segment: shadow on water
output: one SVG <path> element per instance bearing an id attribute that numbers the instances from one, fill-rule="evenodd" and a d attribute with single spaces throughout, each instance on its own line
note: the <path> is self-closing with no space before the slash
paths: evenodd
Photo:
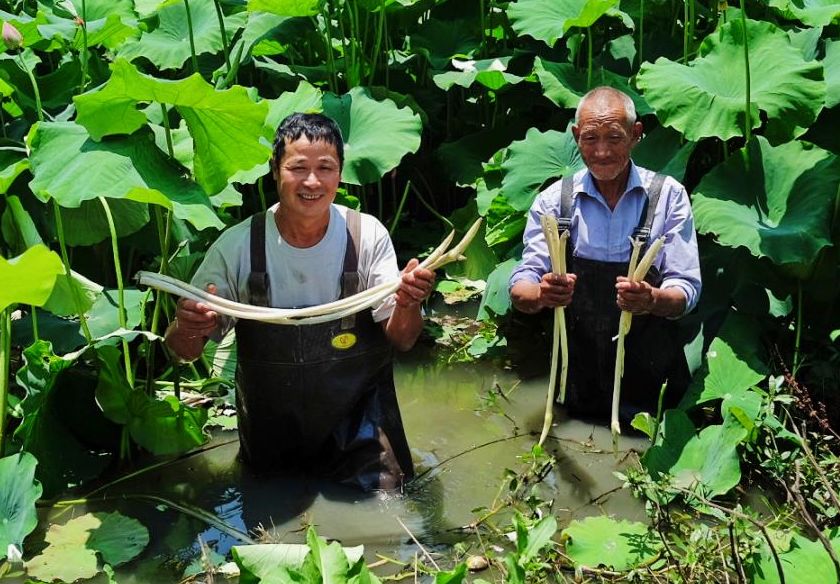
<path id="1" fill-rule="evenodd" d="M 485 364 L 448 366 L 412 362 L 410 355 L 397 364 L 395 372 L 400 406 L 419 477 L 399 496 L 372 495 L 303 476 L 256 476 L 237 460 L 238 446 L 235 433 L 223 432 L 213 438 L 213 447 L 112 487 L 107 503 L 91 506 L 91 510 L 118 510 L 143 522 L 150 530 L 150 543 L 142 557 L 117 572 L 120 584 L 178 581 L 187 565 L 200 555 L 199 540 L 224 557 L 239 539 L 202 521 L 167 508 L 132 499 L 120 500 L 120 496 L 152 495 L 212 512 L 228 525 L 247 534 L 260 533 L 271 542 L 304 543 L 306 526 L 314 525 L 320 535 L 349 546 L 364 544 L 371 559 L 378 553 L 409 562 L 418 549 L 397 519 L 427 547 L 444 549 L 464 536 L 458 528 L 475 520 L 474 508 L 491 505 L 502 483 L 505 468 L 518 468 L 517 457 L 529 453 L 541 428 L 547 378 L 522 381 L 513 374 Z M 574 518 L 605 513 L 637 520 L 645 517 L 642 508 L 612 475 L 623 466 L 613 453 L 608 427 L 569 419 L 559 410 L 547 448 L 559 462 L 544 481 L 555 502 L 554 511 L 561 526 Z M 646 440 L 622 437 L 622 448 L 644 448 Z"/>

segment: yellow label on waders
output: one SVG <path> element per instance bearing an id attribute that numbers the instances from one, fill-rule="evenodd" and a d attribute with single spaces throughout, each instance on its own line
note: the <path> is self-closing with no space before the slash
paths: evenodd
<path id="1" fill-rule="evenodd" d="M 357 338 L 353 333 L 347 332 L 346 333 L 342 333 L 332 338 L 331 343 L 334 348 L 340 350 L 346 350 L 352 347 L 356 344 Z"/>

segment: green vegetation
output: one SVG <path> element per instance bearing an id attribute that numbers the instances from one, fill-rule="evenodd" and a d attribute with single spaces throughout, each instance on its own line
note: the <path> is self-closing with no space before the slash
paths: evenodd
<path id="1" fill-rule="evenodd" d="M 374 214 L 389 228 L 402 254 L 425 256 L 451 227 L 462 235 L 478 217 L 485 219 L 462 264 L 449 265 L 438 289 L 449 298 L 482 294 L 478 323 L 438 319 L 434 334 L 451 362 L 498 356 L 505 346 L 506 282 L 518 254 L 526 212 L 542 184 L 583 166 L 568 127 L 580 96 L 595 85 L 612 85 L 632 95 L 647 133 L 634 154 L 639 164 L 683 180 L 691 195 L 701 247 L 704 289 L 700 307 L 680 322 L 695 378 L 679 409 L 638 416 L 632 426 L 650 437 L 651 445 L 624 474 L 626 486 L 647 503 L 648 524 L 593 517 L 558 528 L 552 514 L 552 495 L 542 480 L 554 460 L 538 447 L 506 475 L 499 499 L 478 515 L 473 529 L 482 537 L 456 546 L 448 566 L 421 561 L 409 570 L 432 574 L 436 582 L 474 581 L 460 555 L 476 549 L 498 570 L 485 580 L 528 582 L 581 578 L 671 582 L 831 582 L 840 572 L 838 425 L 840 418 L 840 138 L 840 4 L 835 0 L 718 3 L 597 0 L 0 0 L 6 53 L 0 59 L 0 410 L 0 550 L 8 550 L 0 575 L 24 571 L 41 580 L 88 578 L 135 558 L 149 539 L 144 527 L 117 513 L 93 513 L 45 525 L 47 547 L 33 550 L 27 538 L 36 526 L 36 502 L 54 510 L 74 502 L 55 500 L 70 487 L 85 489 L 107 469 L 130 468 L 139 454 L 178 455 L 207 442 L 206 424 L 229 406 L 235 347 L 213 344 L 193 367 L 170 366 L 159 341 L 174 307 L 172 297 L 131 285 L 140 269 L 187 280 L 220 230 L 272 203 L 268 163 L 273 128 L 293 110 L 322 111 L 338 120 L 348 144 L 342 201 Z M 377 582 L 356 556 L 311 534 L 306 549 L 268 575 L 257 551 L 239 548 L 234 556 L 245 580 Z M 149 501 L 214 521 L 208 513 L 172 502 Z M 752 486 L 768 494 L 759 509 L 744 495 Z M 210 411 L 197 403 L 216 400 Z"/>

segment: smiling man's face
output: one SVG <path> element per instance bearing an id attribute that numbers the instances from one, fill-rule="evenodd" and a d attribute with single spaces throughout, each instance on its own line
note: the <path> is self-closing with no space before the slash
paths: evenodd
<path id="1" fill-rule="evenodd" d="M 305 135 L 292 142 L 287 142 L 282 158 L 274 171 L 281 211 L 288 219 L 301 218 L 328 218 L 330 206 L 334 200 L 341 177 L 339 157 L 335 146 L 322 140 L 310 141 Z"/>
<path id="2" fill-rule="evenodd" d="M 623 103 L 619 98 L 611 99 L 593 99 L 582 108 L 578 122 L 572 129 L 582 157 L 589 170 L 597 181 L 610 182 L 618 179 L 628 167 L 631 151 L 641 137 L 642 125 L 638 122 L 628 124 Z"/>

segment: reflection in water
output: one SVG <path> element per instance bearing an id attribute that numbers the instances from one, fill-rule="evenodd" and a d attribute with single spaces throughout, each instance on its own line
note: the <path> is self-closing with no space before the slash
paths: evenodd
<path id="1" fill-rule="evenodd" d="M 237 460 L 238 444 L 233 433 L 224 433 L 213 440 L 220 446 L 120 485 L 120 492 L 152 494 L 210 510 L 230 526 L 249 533 L 262 532 L 272 541 L 295 543 L 305 542 L 305 527 L 313 524 L 320 535 L 349 546 L 364 544 L 370 557 L 377 552 L 408 561 L 417 549 L 396 517 L 427 547 L 451 545 L 461 535 L 458 529 L 475 519 L 472 509 L 490 505 L 499 490 L 505 468 L 519 468 L 517 457 L 529 453 L 541 429 L 547 378 L 521 382 L 509 372 L 482 366 L 444 366 L 401 362 L 394 371 L 406 431 L 420 477 L 400 496 L 369 495 L 350 488 L 300 476 L 257 477 Z M 562 526 L 574 517 L 605 513 L 636 519 L 644 518 L 643 509 L 626 490 L 600 497 L 621 484 L 612 474 L 620 468 L 612 451 L 608 427 L 572 420 L 557 412 L 556 425 L 546 447 L 559 463 L 544 481 L 555 501 L 553 509 Z M 120 584 L 175 581 L 189 561 L 199 555 L 199 539 L 224 556 L 239 540 L 203 523 L 168 510 L 124 504 L 120 510 L 143 521 L 151 530 L 151 544 L 140 560 L 117 572 Z M 647 441 L 622 436 L 623 448 L 642 448 Z"/>

